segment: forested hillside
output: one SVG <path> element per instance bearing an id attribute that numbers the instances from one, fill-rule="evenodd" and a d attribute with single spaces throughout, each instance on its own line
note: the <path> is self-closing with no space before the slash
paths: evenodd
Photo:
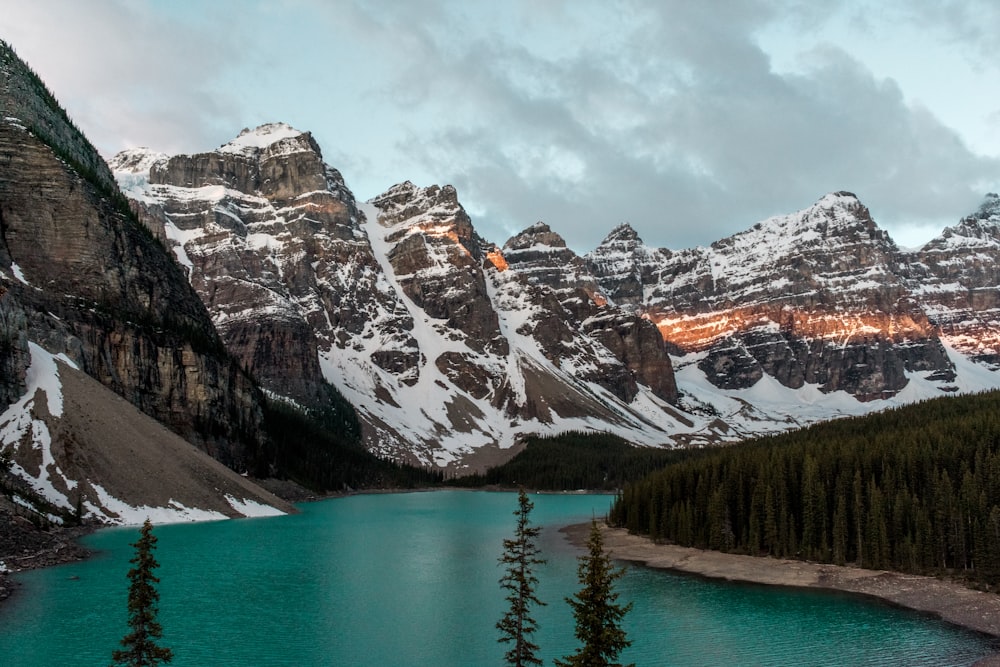
<path id="1" fill-rule="evenodd" d="M 497 485 L 506 487 L 521 486 L 532 489 L 560 491 L 580 489 L 614 491 L 621 489 L 626 482 L 640 479 L 670 463 L 701 455 L 702 449 L 665 449 L 635 446 L 617 436 L 606 433 L 571 432 L 548 437 L 528 436 L 525 448 L 507 463 L 487 470 L 484 474 L 467 476 L 451 481 L 453 485 L 477 487 L 488 485 Z"/>
<path id="2" fill-rule="evenodd" d="M 916 573 L 956 573 L 994 587 L 1000 582 L 1000 392 L 942 398 L 865 417 L 841 420 L 714 451 L 707 456 L 676 462 L 637 483 L 627 485 L 611 511 L 612 524 L 682 545 L 758 555 L 769 555 Z"/>

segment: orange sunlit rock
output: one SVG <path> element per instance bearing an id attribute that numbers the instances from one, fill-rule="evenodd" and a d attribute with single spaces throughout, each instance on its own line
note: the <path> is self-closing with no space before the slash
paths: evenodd
<path id="1" fill-rule="evenodd" d="M 663 313 L 647 313 L 646 317 L 656 325 L 665 341 L 676 346 L 685 352 L 696 352 L 710 348 L 718 339 L 758 328 L 769 328 L 801 338 L 834 340 L 846 343 L 877 338 L 901 341 L 909 338 L 920 339 L 935 335 L 935 328 L 923 316 L 918 319 L 907 313 L 833 312 L 814 311 L 806 312 L 780 308 L 766 309 L 752 308 L 717 312 L 679 315 Z"/>
<path id="2" fill-rule="evenodd" d="M 491 251 L 486 254 L 486 259 L 499 271 L 504 271 L 508 269 L 508 264 L 501 251 L 497 250 L 495 251 Z"/>

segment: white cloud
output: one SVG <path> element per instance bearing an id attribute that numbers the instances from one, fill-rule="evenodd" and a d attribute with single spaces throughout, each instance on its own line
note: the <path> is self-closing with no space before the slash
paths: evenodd
<path id="1" fill-rule="evenodd" d="M 221 89 L 216 83 L 228 60 L 236 57 L 237 47 L 226 32 L 209 31 L 195 22 L 164 12 L 164 3 L 137 3 L 120 0 L 40 0 L 36 2 L 2 1 L 6 38 L 45 82 L 99 149 L 109 151 L 126 146 L 147 145 L 166 150 L 195 150 L 216 137 L 221 126 L 231 126 L 238 115 L 235 91 Z"/>

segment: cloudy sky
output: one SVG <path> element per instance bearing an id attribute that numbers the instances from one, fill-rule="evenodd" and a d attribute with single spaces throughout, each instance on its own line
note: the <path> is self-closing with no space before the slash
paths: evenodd
<path id="1" fill-rule="evenodd" d="M 996 56 L 1000 4 L 992 0 L 772 0 L 399 0 L 0 0 L 0 35 L 35 69 L 98 148 L 107 156 L 127 147 L 145 146 L 171 153 L 209 151 L 237 135 L 241 128 L 279 120 L 311 132 L 359 199 L 369 199 L 398 182 L 453 184 L 481 235 L 499 243 L 539 219 L 547 222 L 579 252 L 591 250 L 618 222 L 630 222 L 649 245 L 678 249 L 710 243 L 766 217 L 807 207 L 828 191 L 853 190 L 901 246 L 917 246 L 976 208 L 986 192 L 1000 190 L 1000 60 Z"/>

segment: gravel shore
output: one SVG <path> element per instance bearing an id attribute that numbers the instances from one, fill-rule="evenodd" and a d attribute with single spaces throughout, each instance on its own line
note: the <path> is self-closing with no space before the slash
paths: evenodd
<path id="1" fill-rule="evenodd" d="M 759 584 L 829 589 L 874 597 L 899 606 L 934 615 L 952 624 L 1000 638 L 1000 595 L 970 589 L 960 584 L 930 577 L 774 558 L 739 555 L 656 543 L 644 537 L 629 534 L 627 530 L 602 526 L 605 550 L 618 560 L 640 563 L 649 567 L 688 573 L 710 578 Z M 579 524 L 562 529 L 573 544 L 584 545 L 590 530 L 590 524 Z M 976 667 L 1000 667 L 1000 655 L 987 657 L 976 663 Z"/>

